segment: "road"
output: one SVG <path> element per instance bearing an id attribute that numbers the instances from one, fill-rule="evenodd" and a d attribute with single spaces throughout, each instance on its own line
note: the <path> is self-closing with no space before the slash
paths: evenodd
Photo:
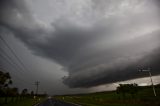
<path id="1" fill-rule="evenodd" d="M 71 103 L 67 103 L 59 100 L 51 99 L 47 99 L 47 100 L 42 103 L 41 103 L 37 105 L 34 106 L 82 106 L 80 105 L 73 104 Z"/>

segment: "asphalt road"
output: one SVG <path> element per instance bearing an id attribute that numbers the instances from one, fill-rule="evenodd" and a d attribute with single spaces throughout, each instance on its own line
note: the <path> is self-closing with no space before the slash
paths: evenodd
<path id="1" fill-rule="evenodd" d="M 71 103 L 67 103 L 59 100 L 51 99 L 47 99 L 47 100 L 40 104 L 36 105 L 37 106 L 81 106 L 79 105 L 73 104 Z"/>

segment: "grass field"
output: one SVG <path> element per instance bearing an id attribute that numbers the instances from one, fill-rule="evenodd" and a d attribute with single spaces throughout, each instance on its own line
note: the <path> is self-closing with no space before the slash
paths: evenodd
<path id="1" fill-rule="evenodd" d="M 35 104 L 39 102 L 41 102 L 45 100 L 45 98 L 39 98 L 41 99 L 37 102 L 32 98 L 25 98 L 25 99 L 15 102 L 9 102 L 6 104 L 1 105 L 4 106 L 33 106 L 33 104 Z"/>
<path id="2" fill-rule="evenodd" d="M 102 92 L 86 94 L 68 95 L 54 96 L 54 98 L 59 99 L 66 102 L 70 102 L 79 104 L 83 106 L 160 106 L 160 88 L 156 88 L 157 95 L 156 98 L 153 94 L 152 88 L 143 88 L 136 94 L 134 96 L 129 94 L 126 94 L 125 97 L 121 94 L 118 94 L 114 91 L 106 92 Z"/>

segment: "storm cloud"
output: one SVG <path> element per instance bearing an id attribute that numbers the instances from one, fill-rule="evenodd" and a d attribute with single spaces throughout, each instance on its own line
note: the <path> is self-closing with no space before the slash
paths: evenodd
<path id="1" fill-rule="evenodd" d="M 69 86 L 74 88 L 79 87 L 91 87 L 99 85 L 122 81 L 135 78 L 144 77 L 144 73 L 143 75 L 138 72 L 138 69 L 151 67 L 153 75 L 157 75 L 160 74 L 159 68 L 160 58 L 160 28 L 159 15 L 160 5 L 158 0 L 119 0 L 121 1 L 113 0 L 80 0 L 75 1 L 71 0 L 67 2 L 63 1 L 57 3 L 61 4 L 57 9 L 58 12 L 53 11 L 52 15 L 57 17 L 49 25 L 41 22 L 33 16 L 32 11 L 28 7 L 27 2 L 20 0 L 1 0 L 0 7 L 0 29 L 1 33 L 6 34 L 7 32 L 12 33 L 15 37 L 19 39 L 31 50 L 33 54 L 49 59 L 59 64 L 64 67 L 64 71 L 68 72 L 68 75 L 63 77 L 63 83 Z"/>

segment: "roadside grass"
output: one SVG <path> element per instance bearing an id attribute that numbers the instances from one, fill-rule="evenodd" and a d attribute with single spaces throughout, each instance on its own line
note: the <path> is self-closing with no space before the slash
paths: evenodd
<path id="1" fill-rule="evenodd" d="M 121 95 L 123 94 L 118 94 L 114 91 L 106 92 L 102 92 L 86 94 L 68 95 L 54 96 L 55 99 L 58 99 L 66 102 L 70 102 L 82 105 L 83 106 L 160 106 L 160 88 L 156 88 L 157 95 L 156 98 L 153 94 L 152 88 L 143 88 L 136 94 L 135 95 L 125 94 L 125 96 Z"/>
<path id="2" fill-rule="evenodd" d="M 1 105 L 4 106 L 33 106 L 33 105 L 44 101 L 46 98 L 39 98 L 41 99 L 37 102 L 32 98 L 24 98 L 23 100 L 15 102 L 10 102 L 6 104 Z"/>
<path id="3" fill-rule="evenodd" d="M 4 106 L 32 106 L 34 102 L 34 100 L 30 98 L 27 98 L 21 101 L 15 102 L 11 102 L 7 104 L 3 105 Z"/>

